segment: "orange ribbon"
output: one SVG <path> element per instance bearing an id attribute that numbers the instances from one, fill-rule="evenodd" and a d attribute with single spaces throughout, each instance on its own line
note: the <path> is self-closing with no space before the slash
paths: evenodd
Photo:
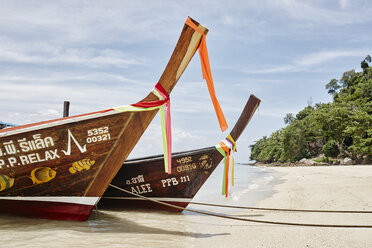
<path id="1" fill-rule="evenodd" d="M 189 26 L 202 35 L 201 41 L 199 47 L 198 46 L 201 63 L 203 78 L 204 79 L 206 80 L 208 88 L 209 93 L 216 113 L 222 133 L 223 132 L 228 128 L 228 126 L 221 108 L 216 96 L 210 66 L 207 48 L 206 41 L 206 36 L 200 29 L 200 28 L 193 23 L 190 18 L 187 18 L 186 23 Z"/>

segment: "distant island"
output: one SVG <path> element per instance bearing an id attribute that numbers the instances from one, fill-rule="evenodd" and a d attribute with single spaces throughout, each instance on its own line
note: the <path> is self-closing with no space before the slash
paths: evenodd
<path id="1" fill-rule="evenodd" d="M 284 117 L 284 121 L 287 126 L 274 132 L 268 137 L 265 136 L 250 146 L 251 152 L 250 159 L 262 163 L 291 164 L 295 163 L 320 164 L 326 163 L 335 164 L 369 164 L 372 160 L 372 77 L 371 56 L 368 55 L 361 63 L 362 72 L 356 72 L 353 70 L 345 72 L 340 80 L 332 79 L 325 87 L 329 94 L 333 95 L 333 101 L 329 103 L 318 103 L 313 106 L 309 105 L 295 115 L 290 113 Z"/>

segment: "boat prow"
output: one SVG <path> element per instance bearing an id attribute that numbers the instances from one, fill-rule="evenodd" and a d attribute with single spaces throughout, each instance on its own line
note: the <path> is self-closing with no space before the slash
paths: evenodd
<path id="1" fill-rule="evenodd" d="M 157 108 L 146 111 L 125 111 L 121 108 L 114 108 L 97 112 L 15 127 L 0 130 L 0 213 L 7 213 L 32 217 L 66 220 L 75 220 L 82 221 L 88 218 L 94 206 L 106 189 L 158 111 Z M 185 24 L 170 60 L 157 84 L 169 95 L 197 49 L 203 35 Z M 159 100 L 155 94 L 151 93 L 137 104 L 147 104 Z M 195 21 L 190 19 L 205 34 L 209 31 Z"/>
<path id="2" fill-rule="evenodd" d="M 185 208 L 189 203 L 211 174 L 220 163 L 224 157 L 215 146 L 195 150 L 176 153 L 172 153 L 172 175 L 165 174 L 162 169 L 164 166 L 164 161 L 162 155 L 149 157 L 127 160 L 110 184 L 135 194 L 181 207 Z M 151 201 L 147 201 L 143 199 L 124 192 L 117 188 L 109 187 L 99 202 L 97 207 L 106 208 L 125 208 L 129 207 L 142 208 L 160 209 L 178 212 L 182 210 L 158 204 Z M 249 122 L 260 103 L 259 99 L 251 94 L 237 122 L 231 132 L 230 135 L 235 142 L 238 139 Z"/>

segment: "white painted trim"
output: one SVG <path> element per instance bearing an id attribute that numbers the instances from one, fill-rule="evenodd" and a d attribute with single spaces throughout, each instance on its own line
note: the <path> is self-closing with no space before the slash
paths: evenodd
<path id="1" fill-rule="evenodd" d="M 9 200 L 28 201 L 32 201 L 53 202 L 58 202 L 69 203 L 85 205 L 89 205 L 93 206 L 94 205 L 98 202 L 99 198 L 100 197 L 70 197 L 60 196 L 62 197 L 56 196 L 45 196 L 47 197 L 39 196 L 24 197 L 18 196 L 0 196 L 0 201 L 3 200 Z"/>
<path id="2" fill-rule="evenodd" d="M 69 119 L 64 119 L 53 121 L 46 123 L 40 124 L 33 126 L 23 128 L 21 127 L 18 129 L 7 131 L 2 132 L 0 133 L 0 137 L 4 137 L 21 133 L 28 132 L 45 128 L 53 127 L 71 123 L 79 122 L 85 120 L 106 116 L 120 113 L 114 110 L 111 110 L 103 113 L 90 114 L 82 116 L 67 118 Z"/>
<path id="3" fill-rule="evenodd" d="M 156 197 L 146 197 L 146 198 L 159 201 L 176 202 L 187 202 L 187 203 L 191 202 L 192 198 L 174 198 Z M 146 200 L 146 199 L 135 197 L 103 197 L 100 199 L 108 199 L 125 200 Z"/>

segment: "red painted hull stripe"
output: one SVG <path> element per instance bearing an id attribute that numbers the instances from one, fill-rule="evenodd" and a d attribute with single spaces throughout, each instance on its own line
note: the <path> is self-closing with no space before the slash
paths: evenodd
<path id="1" fill-rule="evenodd" d="M 31 127 L 45 124 L 50 123 L 56 122 L 62 120 L 66 120 L 75 118 L 80 117 L 92 115 L 96 114 L 105 113 L 114 110 L 113 108 L 109 109 L 89 113 L 78 115 L 62 118 L 55 119 L 51 120 L 45 121 L 29 124 L 18 126 L 8 128 L 0 130 L 0 133 L 5 132 L 21 129 Z"/>
<path id="2" fill-rule="evenodd" d="M 94 206 L 92 205 L 86 205 L 69 203 L 57 202 L 31 201 L 9 200 L 0 200 L 0 213 L 9 214 L 14 214 L 29 217 L 38 218 L 42 218 L 58 220 L 64 220 L 85 221 L 89 216 Z"/>

